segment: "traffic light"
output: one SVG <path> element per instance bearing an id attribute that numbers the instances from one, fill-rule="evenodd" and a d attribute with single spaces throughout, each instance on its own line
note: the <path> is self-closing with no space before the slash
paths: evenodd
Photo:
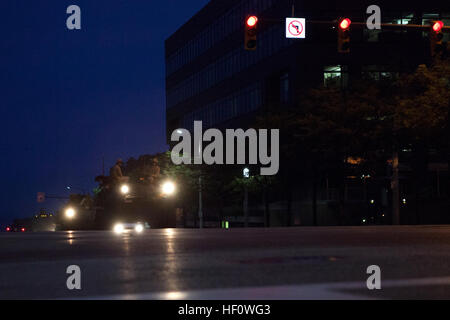
<path id="1" fill-rule="evenodd" d="M 443 45 L 443 38 L 444 36 L 442 30 L 445 24 L 441 21 L 436 21 L 432 24 L 430 33 L 431 49 L 431 55 L 434 56 L 438 53 L 442 53 L 444 48 Z"/>
<path id="2" fill-rule="evenodd" d="M 258 18 L 255 16 L 251 16 L 247 18 L 245 25 L 245 50 L 250 51 L 252 51 L 256 50 L 257 46 L 257 32 Z"/>
<path id="3" fill-rule="evenodd" d="M 350 51 L 350 32 L 351 20 L 347 18 L 345 18 L 339 20 L 338 31 L 338 52 L 341 53 L 349 53 Z"/>

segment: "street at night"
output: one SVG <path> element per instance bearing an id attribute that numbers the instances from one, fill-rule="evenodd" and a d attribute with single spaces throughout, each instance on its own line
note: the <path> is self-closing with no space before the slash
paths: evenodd
<path id="1" fill-rule="evenodd" d="M 401 227 L 357 227 L 272 229 L 184 230 L 171 229 L 149 230 L 140 235 L 129 234 L 119 235 L 109 232 L 77 232 L 0 234 L 0 298 L 5 299 L 79 299 L 233 299 L 257 300 L 326 299 L 450 299 L 450 226 L 405 226 Z M 80 291 L 68 291 L 66 285 L 66 268 L 70 265 L 80 265 L 82 287 Z M 382 290 L 369 291 L 366 285 L 367 275 L 366 270 L 369 265 L 380 265 Z"/>
<path id="2" fill-rule="evenodd" d="M 4 310 L 17 314 L 30 311 L 30 319 L 42 314 L 62 316 L 42 300 L 84 305 L 100 300 L 125 311 L 142 309 L 138 317 L 158 315 L 156 319 L 295 319 L 281 316 L 283 311 L 299 317 L 307 313 L 303 306 L 312 305 L 314 318 L 329 310 L 335 317 L 350 313 L 365 318 L 342 300 L 364 300 L 366 312 L 383 311 L 378 306 L 390 300 L 409 300 L 414 309 L 418 300 L 450 300 L 450 1 L 366 0 L 189 0 L 150 1 L 96 0 L 52 1 L 0 0 L 2 31 L 0 68 L 1 108 L 0 142 L 2 179 L 0 190 L 0 301 L 9 301 Z M 91 317 L 97 317 L 81 308 L 70 308 Z M 23 306 L 26 299 L 42 310 Z"/>

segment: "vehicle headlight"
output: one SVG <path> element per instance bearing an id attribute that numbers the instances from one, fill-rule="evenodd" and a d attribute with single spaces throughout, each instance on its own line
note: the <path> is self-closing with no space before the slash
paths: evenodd
<path id="1" fill-rule="evenodd" d="M 164 183 L 161 188 L 162 188 L 162 191 L 163 195 L 169 196 L 174 194 L 176 190 L 176 187 L 174 183 L 170 181 L 168 181 Z"/>
<path id="2" fill-rule="evenodd" d="M 114 228 L 114 232 L 118 234 L 119 234 L 123 233 L 125 229 L 123 224 L 119 223 L 115 225 Z"/>
<path id="3" fill-rule="evenodd" d="M 76 214 L 75 210 L 72 208 L 67 208 L 65 212 L 66 217 L 70 219 L 74 218 Z"/>
<path id="4" fill-rule="evenodd" d="M 142 233 L 144 230 L 144 226 L 141 224 L 139 224 L 135 226 L 135 231 L 138 233 Z"/>
<path id="5" fill-rule="evenodd" d="M 120 191 L 121 189 L 121 193 L 125 195 L 129 194 L 130 190 L 129 186 L 127 185 L 122 185 Z"/>

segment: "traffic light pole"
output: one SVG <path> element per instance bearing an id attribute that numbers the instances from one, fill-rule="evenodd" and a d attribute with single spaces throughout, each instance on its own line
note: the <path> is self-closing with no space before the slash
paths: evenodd
<path id="1" fill-rule="evenodd" d="M 403 24 L 395 24 L 383 23 L 379 26 L 393 29 L 405 29 L 405 28 L 430 30 L 430 25 Z M 320 24 L 337 25 L 339 21 L 337 20 L 330 21 L 312 20 L 307 20 L 306 23 L 309 24 Z M 282 23 L 285 21 L 284 18 L 280 19 L 281 18 L 266 18 L 262 17 L 260 22 L 262 23 L 266 22 L 269 23 Z M 367 22 L 353 22 L 352 20 L 351 26 L 367 26 Z M 443 26 L 442 31 L 450 32 L 450 26 Z M 293 14 L 295 11 L 294 6 L 293 8 Z"/>
<path id="2" fill-rule="evenodd" d="M 202 190 L 202 178 L 201 173 L 198 179 L 199 187 L 199 201 L 198 210 L 199 224 L 199 228 L 202 229 L 203 229 L 204 224 L 203 217 L 203 209 Z"/>
<path id="3" fill-rule="evenodd" d="M 430 29 L 430 25 L 426 25 L 406 24 L 393 24 L 383 23 L 379 25 L 383 28 L 396 29 L 422 29 L 426 30 L 426 31 Z M 312 20 L 310 21 L 306 21 L 306 23 L 313 24 L 322 24 L 335 25 L 339 22 L 337 21 L 316 21 Z M 363 22 L 355 22 L 351 21 L 351 26 L 367 26 L 367 23 Z M 450 32 L 450 26 L 442 26 L 442 31 L 447 30 L 445 31 Z"/>

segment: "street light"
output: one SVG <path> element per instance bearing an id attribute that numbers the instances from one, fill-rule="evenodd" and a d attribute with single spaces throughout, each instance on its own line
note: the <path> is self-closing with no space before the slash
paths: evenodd
<path id="1" fill-rule="evenodd" d="M 247 23 L 248 27 L 253 27 L 257 24 L 258 20 L 259 19 L 255 16 L 251 16 L 247 19 Z"/>
<path id="2" fill-rule="evenodd" d="M 350 32 L 351 20 L 347 18 L 346 18 L 339 20 L 338 29 L 338 52 L 341 53 L 349 53 L 350 51 Z"/>
<path id="3" fill-rule="evenodd" d="M 340 20 L 339 26 L 342 30 L 346 30 L 350 28 L 351 22 L 351 20 L 347 18 Z"/>
<path id="4" fill-rule="evenodd" d="M 72 208 L 67 208 L 65 212 L 65 214 L 66 218 L 71 219 L 73 219 L 75 217 L 76 213 L 76 211 Z"/>
<path id="5" fill-rule="evenodd" d="M 122 194 L 127 195 L 130 191 L 130 190 L 129 186 L 124 184 L 125 185 L 122 185 L 120 190 Z"/>
<path id="6" fill-rule="evenodd" d="M 434 56 L 438 53 L 442 53 L 446 50 L 444 48 L 444 44 L 443 40 L 444 36 L 443 32 L 444 24 L 442 21 L 436 21 L 432 24 L 431 29 L 430 35 L 431 47 L 431 55 Z"/>
<path id="7" fill-rule="evenodd" d="M 163 183 L 161 188 L 162 190 L 162 194 L 165 196 L 170 196 L 174 194 L 176 190 L 176 187 L 174 183 L 170 181 L 167 181 Z"/>
<path id="8" fill-rule="evenodd" d="M 444 27 L 444 23 L 441 21 L 438 21 L 434 22 L 434 23 L 432 27 L 433 31 L 437 32 L 435 33 L 441 32 L 442 28 Z"/>
<path id="9" fill-rule="evenodd" d="M 251 16 L 247 18 L 245 26 L 245 50 L 249 51 L 253 51 L 256 50 L 257 46 L 257 31 L 258 17 L 254 16 Z"/>

